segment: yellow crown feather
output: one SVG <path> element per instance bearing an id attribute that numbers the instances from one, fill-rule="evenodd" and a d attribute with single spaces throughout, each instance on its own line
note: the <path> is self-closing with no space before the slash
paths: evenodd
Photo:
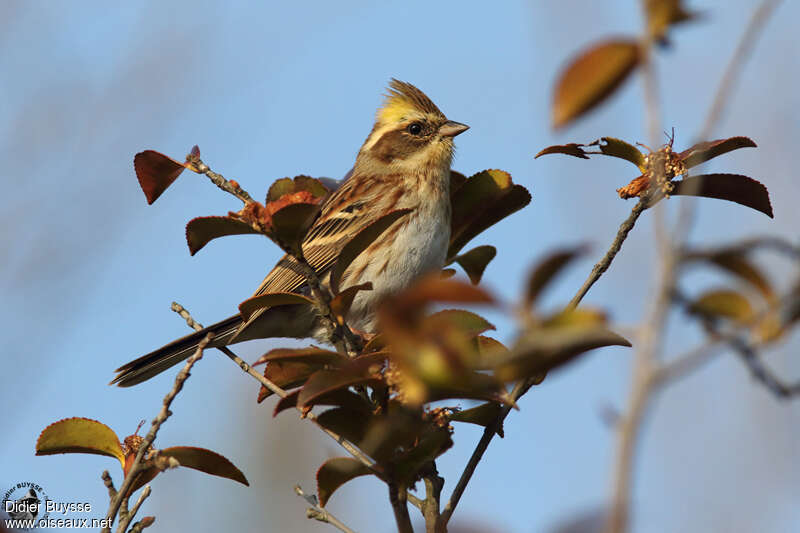
<path id="1" fill-rule="evenodd" d="M 395 123 L 412 114 L 432 114 L 444 118 L 444 114 L 439 109 L 423 92 L 411 84 L 392 78 L 389 84 L 389 88 L 383 106 L 377 111 L 377 118 L 379 122 L 386 123 Z"/>

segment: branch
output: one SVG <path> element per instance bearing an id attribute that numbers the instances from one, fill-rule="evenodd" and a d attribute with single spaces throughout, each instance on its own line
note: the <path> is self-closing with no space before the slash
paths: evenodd
<path id="1" fill-rule="evenodd" d="M 593 268 L 589 276 L 582 286 L 567 306 L 567 310 L 575 309 L 585 295 L 593 285 L 607 270 L 620 249 L 623 243 L 634 226 L 639 217 L 650 204 L 646 199 L 640 199 L 627 218 L 620 226 L 616 236 L 610 247 L 604 256 Z"/>
<path id="2" fill-rule="evenodd" d="M 296 407 L 303 417 L 313 423 L 355 458 L 374 471 L 375 462 L 346 439 L 335 432 L 319 424 L 317 419 L 313 412 L 304 413 L 301 408 Z M 225 346 L 216 347 L 233 361 L 244 371 L 272 392 L 281 398 L 285 398 L 288 394 L 285 390 L 278 386 L 273 382 L 256 371 L 245 361 Z M 184 318 L 189 326 L 196 330 L 204 329 L 202 325 L 193 319 L 190 313 L 182 306 L 175 301 L 170 308 Z M 418 503 L 420 501 L 415 498 Z"/>
<path id="3" fill-rule="evenodd" d="M 387 483 L 388 485 L 390 502 L 393 509 L 396 522 L 398 529 L 398 533 L 414 533 L 409 514 L 406 500 L 407 498 L 407 489 L 398 487 L 395 482 L 391 481 Z"/>
<path id="4" fill-rule="evenodd" d="M 344 524 L 327 510 L 319 506 L 316 496 L 306 494 L 298 484 L 294 488 L 295 493 L 299 496 L 305 499 L 307 503 L 312 506 L 307 511 L 307 518 L 317 520 L 321 522 L 328 523 L 345 533 L 356 533 Z"/>
<path id="5" fill-rule="evenodd" d="M 800 394 L 800 381 L 792 384 L 787 384 L 776 375 L 763 363 L 759 357 L 755 346 L 749 344 L 741 339 L 736 339 L 730 343 L 740 356 L 754 378 L 760 382 L 779 399 L 788 399 L 793 396 Z"/>
<path id="6" fill-rule="evenodd" d="M 151 494 L 151 489 L 149 484 L 145 486 L 133 507 L 129 512 L 126 512 L 124 518 L 121 518 L 117 529 L 117 533 L 125 533 L 127 527 L 139 510 L 142 504 Z"/>
<path id="7" fill-rule="evenodd" d="M 200 159 L 199 155 L 193 153 L 186 156 L 187 163 L 191 164 L 198 173 L 204 174 L 218 187 L 222 190 L 236 197 L 246 204 L 253 201 L 252 197 L 240 187 L 238 183 L 234 181 L 225 179 L 222 175 L 213 171 Z"/>
<path id="8" fill-rule="evenodd" d="M 444 479 L 438 475 L 436 468 L 435 462 L 432 462 L 430 472 L 426 473 L 423 477 L 426 490 L 426 496 L 421 509 L 426 525 L 426 533 L 436 533 L 440 515 L 440 499 L 441 493 L 444 483 Z"/>
<path id="9" fill-rule="evenodd" d="M 199 344 L 195 352 L 187 361 L 176 377 L 173 387 L 164 398 L 161 410 L 153 421 L 150 430 L 141 443 L 130 469 L 120 489 L 111 501 L 107 514 L 108 524 L 102 531 L 105 533 L 110 532 L 110 528 L 124 500 L 126 502 L 133 483 L 143 469 L 143 459 L 151 447 L 161 426 L 172 413 L 169 409 L 173 400 L 181 390 L 185 381 L 189 377 L 191 368 L 202 356 L 204 350 L 213 337 L 213 333 L 209 333 Z"/>

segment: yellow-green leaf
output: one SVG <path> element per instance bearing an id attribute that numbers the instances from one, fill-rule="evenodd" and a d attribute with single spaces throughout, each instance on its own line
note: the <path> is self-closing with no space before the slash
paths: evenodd
<path id="1" fill-rule="evenodd" d="M 731 319 L 740 322 L 745 322 L 751 319 L 753 315 L 753 309 L 748 299 L 740 293 L 732 290 L 724 289 L 718 289 L 705 292 L 689 306 L 689 311 L 707 317 L 722 317 Z"/>
<path id="2" fill-rule="evenodd" d="M 121 445 L 117 436 L 113 430 L 101 422 L 85 418 L 76 417 L 61 420 L 50 425 L 41 432 L 36 444 L 36 455 L 47 455 L 63 453 L 85 453 L 103 455 L 117 458 L 123 467 L 125 459 Z"/>
<path id="3" fill-rule="evenodd" d="M 637 166 L 641 172 L 646 172 L 645 155 L 633 145 L 619 139 L 611 137 L 603 137 L 589 144 L 589 146 L 597 146 L 603 154 L 614 157 L 626 160 Z"/>
<path id="4" fill-rule="evenodd" d="M 503 408 L 500 404 L 493 402 L 488 402 L 470 409 L 454 412 L 450 417 L 451 420 L 456 421 L 476 424 L 484 427 L 488 427 L 496 422 Z M 496 433 L 502 438 L 504 435 L 503 428 L 501 423 Z"/>

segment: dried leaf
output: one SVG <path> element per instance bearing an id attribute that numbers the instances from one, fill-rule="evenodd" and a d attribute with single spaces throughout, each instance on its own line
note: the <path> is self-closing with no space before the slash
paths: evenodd
<path id="1" fill-rule="evenodd" d="M 351 386 L 363 384 L 372 384 L 380 381 L 378 374 L 387 357 L 386 353 L 379 352 L 358 357 L 349 364 L 341 368 L 330 370 L 320 370 L 309 377 L 298 396 L 297 405 L 302 406 L 308 405 L 320 396 L 341 389 L 346 389 Z"/>
<path id="2" fill-rule="evenodd" d="M 319 205 L 310 203 L 293 203 L 281 208 L 272 214 L 272 238 L 284 249 L 296 256 L 302 256 L 301 245 L 306 234 L 319 213 L 320 209 Z"/>
<path id="3" fill-rule="evenodd" d="M 289 389 L 303 385 L 313 374 L 321 369 L 324 366 L 320 364 L 311 364 L 303 362 L 279 361 L 274 361 L 268 363 L 264 370 L 264 376 L 271 381 L 284 390 Z M 269 389 L 262 385 L 257 398 L 258 404 L 273 394 Z"/>
<path id="4" fill-rule="evenodd" d="M 495 246 L 486 245 L 479 246 L 469 251 L 454 258 L 454 260 L 462 267 L 469 277 L 472 283 L 477 285 L 480 281 L 487 265 L 496 255 L 496 250 Z"/>
<path id="5" fill-rule="evenodd" d="M 378 238 L 391 226 L 399 219 L 413 210 L 410 209 L 400 209 L 389 212 L 373 222 L 363 229 L 344 246 L 334 266 L 331 271 L 330 280 L 330 286 L 334 294 L 338 294 L 341 278 L 348 266 Z"/>
<path id="6" fill-rule="evenodd" d="M 305 296 L 295 293 L 280 292 L 278 293 L 271 293 L 263 294 L 249 298 L 239 305 L 239 311 L 245 321 L 249 319 L 252 314 L 260 309 L 269 308 L 282 305 L 305 305 L 316 306 L 315 301 Z"/>
<path id="7" fill-rule="evenodd" d="M 773 219 L 773 213 L 768 192 L 765 186 L 749 177 L 735 174 L 707 174 L 690 177 L 676 182 L 671 195 L 689 195 L 726 200 L 746 206 L 761 212 Z"/>
<path id="8" fill-rule="evenodd" d="M 243 473 L 232 463 L 225 457 L 210 450 L 196 447 L 179 446 L 162 449 L 159 455 L 173 457 L 179 462 L 181 466 L 201 471 L 205 473 L 234 480 L 248 486 L 250 485 Z"/>
<path id="9" fill-rule="evenodd" d="M 602 43 L 580 53 L 577 58 L 572 60 L 565 70 L 561 73 L 556 84 L 552 109 L 553 124 L 555 128 L 560 128 L 582 115 L 599 104 L 614 92 L 640 62 L 639 44 L 634 40 L 618 39 Z"/>
<path id="10" fill-rule="evenodd" d="M 648 32 L 653 39 L 665 42 L 666 34 L 670 26 L 690 20 L 696 17 L 696 15 L 686 10 L 682 5 L 682 0 L 647 0 L 645 4 Z"/>
<path id="11" fill-rule="evenodd" d="M 188 165 L 174 160 L 158 152 L 151 150 L 147 150 L 134 155 L 134 168 L 140 185 L 146 197 L 148 204 L 152 204 L 177 178 Z"/>
<path id="12" fill-rule="evenodd" d="M 688 170 L 691 168 L 725 153 L 745 147 L 757 147 L 756 143 L 747 137 L 738 136 L 729 138 L 699 143 L 680 153 L 679 155 Z"/>
<path id="13" fill-rule="evenodd" d="M 100 422 L 86 418 L 75 417 L 60 420 L 50 425 L 43 430 L 36 442 L 36 455 L 48 455 L 64 453 L 83 453 L 103 455 L 117 458 L 124 468 L 125 456 L 116 433 L 106 425 Z"/>
<path id="14" fill-rule="evenodd" d="M 257 361 L 253 363 L 253 366 L 276 361 L 289 362 L 324 365 L 341 365 L 350 360 L 349 359 L 335 351 L 326 350 L 312 346 L 294 349 L 288 348 L 279 348 L 271 350 L 260 357 Z"/>
<path id="15" fill-rule="evenodd" d="M 317 491 L 321 507 L 325 506 L 331 496 L 340 486 L 353 479 L 360 476 L 372 474 L 372 471 L 368 467 L 358 460 L 348 457 L 331 458 L 323 464 L 317 472 Z"/>

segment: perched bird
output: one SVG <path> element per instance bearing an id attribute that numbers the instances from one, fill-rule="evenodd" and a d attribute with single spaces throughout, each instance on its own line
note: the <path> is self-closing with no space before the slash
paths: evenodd
<path id="1" fill-rule="evenodd" d="M 346 318 L 349 326 L 366 333 L 375 333 L 377 306 L 382 299 L 406 287 L 422 275 L 443 267 L 450 237 L 451 208 L 449 194 L 450 170 L 454 149 L 453 138 L 468 129 L 466 125 L 449 120 L 425 94 L 411 84 L 392 79 L 383 106 L 377 111 L 375 124 L 359 152 L 354 166 L 339 188 L 324 201 L 320 214 L 301 243 L 304 255 L 326 287 L 330 271 L 346 243 L 367 226 L 392 210 L 409 208 L 411 212 L 397 220 L 351 263 L 341 278 L 341 287 L 372 281 L 373 290 L 358 293 Z M 144 381 L 189 357 L 208 332 L 216 334 L 210 346 L 220 346 L 256 338 L 275 337 L 315 338 L 325 343 L 329 338 L 320 318 L 305 306 L 280 306 L 257 311 L 246 322 L 238 314 L 173 342 L 120 367 L 113 382 L 124 388 Z M 293 258 L 286 254 L 266 277 L 254 295 L 276 292 L 308 293 L 308 287 Z"/>

